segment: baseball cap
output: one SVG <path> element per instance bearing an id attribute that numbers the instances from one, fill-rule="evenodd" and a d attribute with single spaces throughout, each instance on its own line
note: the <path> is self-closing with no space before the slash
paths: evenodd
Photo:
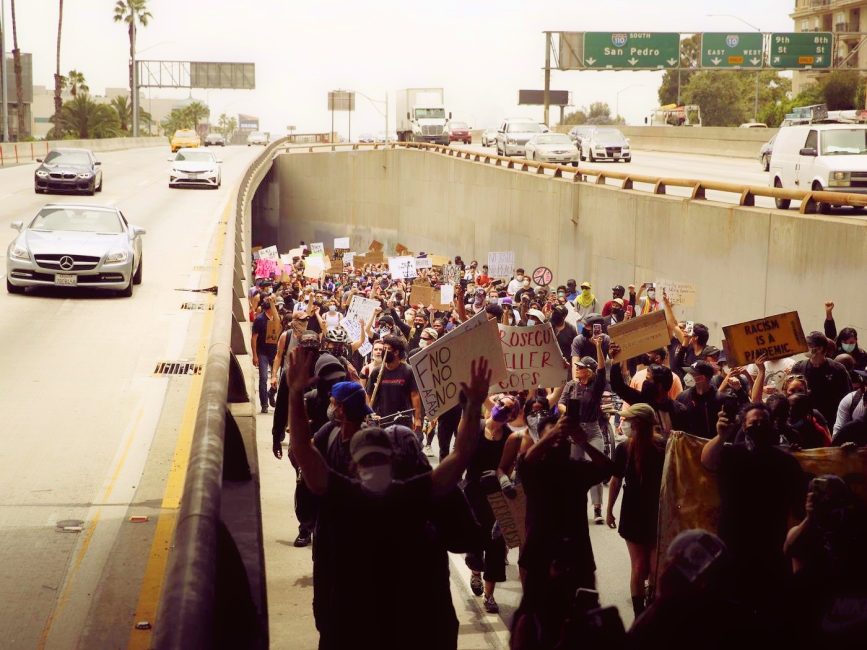
<path id="1" fill-rule="evenodd" d="M 394 320 L 391 316 L 387 315 L 383 315 L 379 320 L 379 323 L 387 325 L 394 325 Z"/>
<path id="2" fill-rule="evenodd" d="M 585 281 L 579 286 L 582 288 L 586 288 L 591 289 L 592 287 L 590 283 Z"/>
<path id="3" fill-rule="evenodd" d="M 393 446 L 390 438 L 386 432 L 382 429 L 377 427 L 365 427 L 354 434 L 350 442 L 350 453 L 353 461 L 358 462 L 368 455 L 374 453 L 382 454 L 388 456 L 393 455 Z"/>
<path id="4" fill-rule="evenodd" d="M 612 288 L 612 292 L 620 292 L 625 293 L 625 288 L 621 285 L 616 285 Z"/>
<path id="5" fill-rule="evenodd" d="M 438 334 L 436 330 L 432 328 L 428 327 L 423 330 L 422 333 L 426 334 L 435 340 L 438 339 Z"/>
<path id="6" fill-rule="evenodd" d="M 706 361 L 700 360 L 689 366 L 684 367 L 683 371 L 690 374 L 699 374 L 711 379 L 715 373 L 712 365 Z"/>
<path id="7" fill-rule="evenodd" d="M 624 410 L 618 412 L 619 417 L 633 418 L 637 418 L 651 424 L 655 421 L 655 413 L 653 409 L 650 405 L 643 403 L 635 404 Z"/>
<path id="8" fill-rule="evenodd" d="M 623 300 L 619 298 L 616 298 L 611 301 L 619 306 L 624 308 L 625 304 Z"/>
<path id="9" fill-rule="evenodd" d="M 351 403 L 356 406 L 362 406 L 369 415 L 374 412 L 366 402 L 366 397 L 364 389 L 360 384 L 353 382 L 339 382 L 332 387 L 331 395 L 338 403 Z"/>
<path id="10" fill-rule="evenodd" d="M 586 368 L 590 369 L 594 371 L 598 369 L 598 364 L 596 360 L 589 356 L 585 356 L 575 363 L 575 366 L 580 367 Z"/>
<path id="11" fill-rule="evenodd" d="M 544 313 L 539 310 L 535 309 L 530 309 L 526 312 L 528 316 L 531 316 L 535 319 L 541 324 L 546 320 Z"/>
<path id="12" fill-rule="evenodd" d="M 346 372 L 335 356 L 326 353 L 320 355 L 315 364 L 314 373 L 318 378 L 324 381 L 334 381 L 346 378 Z"/>
<path id="13" fill-rule="evenodd" d="M 711 345 L 707 345 L 704 349 L 702 353 L 704 357 L 712 356 L 716 357 L 721 354 L 722 351 L 716 347 Z"/>

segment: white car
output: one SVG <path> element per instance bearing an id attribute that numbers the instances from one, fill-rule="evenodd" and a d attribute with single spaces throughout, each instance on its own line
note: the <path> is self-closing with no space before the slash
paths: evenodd
<path id="1" fill-rule="evenodd" d="M 221 171 L 220 164 L 222 160 L 216 158 L 212 151 L 204 149 L 181 148 L 176 155 L 167 159 L 172 164 L 169 173 L 169 187 L 173 188 L 184 185 L 210 187 L 216 189 L 221 186 Z"/>
<path id="2" fill-rule="evenodd" d="M 520 156 L 524 155 L 524 149 L 527 142 L 535 135 L 542 132 L 539 123 L 527 118 L 506 118 L 499 127 L 495 141 L 498 156 Z"/>
<path id="3" fill-rule="evenodd" d="M 629 142 L 618 129 L 610 127 L 593 127 L 583 135 L 581 147 L 581 160 L 587 159 L 591 162 L 602 160 L 610 160 L 615 162 L 622 160 L 627 163 L 631 162 L 631 153 Z"/>
<path id="4" fill-rule="evenodd" d="M 254 144 L 259 145 L 267 146 L 269 143 L 268 135 L 265 132 L 251 132 L 247 137 L 247 146 L 250 146 Z"/>
<path id="5" fill-rule="evenodd" d="M 497 129 L 492 127 L 484 130 L 481 137 L 481 143 L 483 147 L 487 147 L 492 146 L 496 141 Z"/>
<path id="6" fill-rule="evenodd" d="M 525 159 L 543 162 L 571 164 L 578 167 L 580 155 L 578 149 L 567 134 L 555 133 L 542 133 L 534 136 L 528 141 L 525 147 Z"/>

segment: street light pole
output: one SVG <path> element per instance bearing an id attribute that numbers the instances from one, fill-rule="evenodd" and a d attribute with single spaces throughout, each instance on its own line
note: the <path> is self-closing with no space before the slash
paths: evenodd
<path id="1" fill-rule="evenodd" d="M 616 122 L 620 116 L 619 111 L 619 95 L 623 92 L 629 89 L 636 87 L 643 87 L 643 84 L 634 84 L 616 92 L 616 98 L 615 119 Z"/>
<path id="2" fill-rule="evenodd" d="M 759 85 L 759 80 L 760 70 L 756 70 L 755 96 L 754 107 L 754 118 L 753 122 L 758 122 Z M 754 29 L 760 33 L 763 31 L 758 27 L 735 15 L 725 14 L 708 14 L 707 17 L 727 17 L 736 19 L 753 29 Z M 762 62 L 762 67 L 764 64 L 764 59 Z"/>
<path id="3" fill-rule="evenodd" d="M 2 62 L 0 62 L 0 72 L 2 72 L 2 104 L 0 107 L 0 117 L 3 126 L 2 141 L 9 142 L 8 96 L 7 85 L 7 66 L 5 50 L 6 43 L 5 0 L 0 0 L 0 56 L 2 56 Z"/>
<path id="4" fill-rule="evenodd" d="M 131 14 L 132 34 L 132 95 L 131 99 L 132 115 L 132 133 L 133 137 L 139 137 L 139 110 L 138 83 L 137 74 L 136 51 L 136 26 L 135 13 Z"/>

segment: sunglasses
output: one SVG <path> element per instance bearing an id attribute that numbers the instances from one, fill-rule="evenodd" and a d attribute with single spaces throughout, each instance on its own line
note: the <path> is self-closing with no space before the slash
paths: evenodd
<path id="1" fill-rule="evenodd" d="M 433 340 L 432 337 L 426 336 L 428 337 L 423 336 L 419 338 L 421 339 L 420 340 L 426 341 L 430 341 Z"/>

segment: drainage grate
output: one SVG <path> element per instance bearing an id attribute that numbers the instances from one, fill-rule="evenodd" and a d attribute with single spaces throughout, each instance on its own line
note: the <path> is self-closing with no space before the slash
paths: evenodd
<path id="1" fill-rule="evenodd" d="M 154 375 L 200 375 L 202 371 L 202 365 L 191 362 L 182 360 L 180 361 L 164 361 L 158 362 L 154 371 Z"/>
<path id="2" fill-rule="evenodd" d="M 208 304 L 201 302 L 185 302 L 181 304 L 181 309 L 188 310 L 214 310 L 214 304 Z"/>
<path id="3" fill-rule="evenodd" d="M 194 266 L 194 271 L 198 272 L 207 271 L 211 271 L 215 269 L 215 267 L 213 266 L 207 266 L 197 265 L 199 266 Z"/>

